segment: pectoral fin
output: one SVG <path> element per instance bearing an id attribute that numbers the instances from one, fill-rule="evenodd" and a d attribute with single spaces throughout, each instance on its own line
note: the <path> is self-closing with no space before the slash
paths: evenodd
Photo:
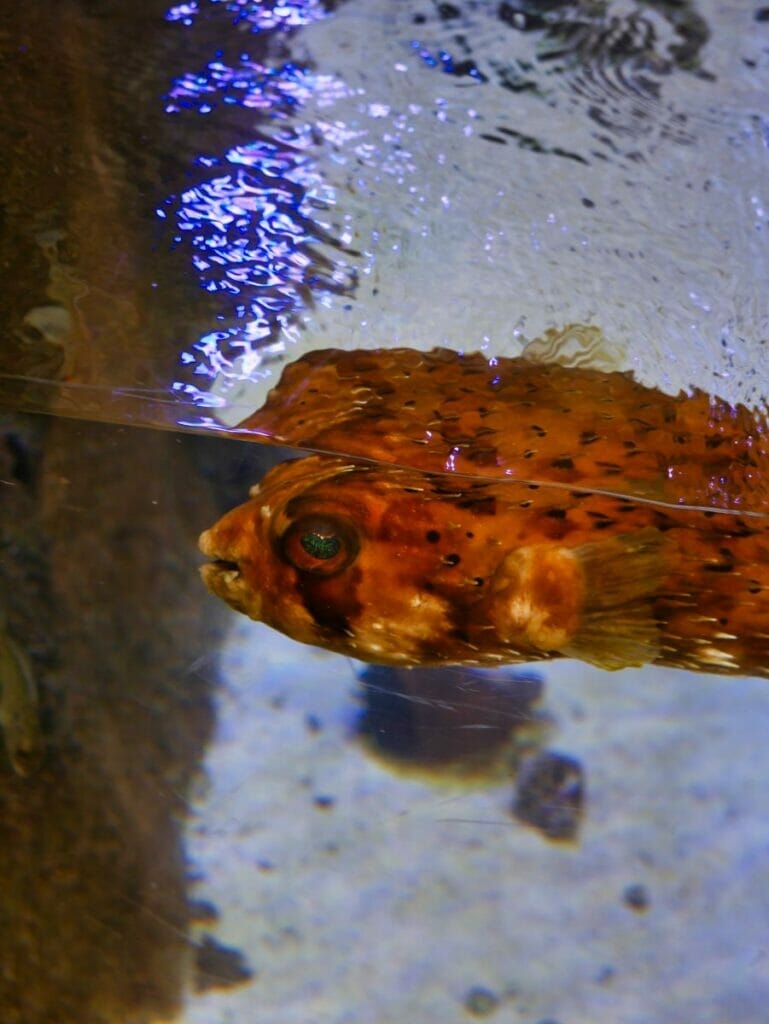
<path id="1" fill-rule="evenodd" d="M 652 528 L 575 547 L 542 543 L 519 548 L 509 554 L 500 567 L 491 588 L 490 619 L 499 636 L 519 650 L 577 658 L 607 670 L 647 664 L 659 656 L 659 629 L 654 614 L 654 599 L 663 575 L 662 535 Z"/>
<path id="2" fill-rule="evenodd" d="M 664 574 L 663 535 L 652 527 L 637 532 L 582 546 L 574 551 L 583 572 L 583 606 L 578 629 L 572 639 L 559 650 L 564 655 L 578 658 L 603 669 L 612 670 L 648 664 L 659 656 L 659 626 L 654 615 L 654 598 Z"/>

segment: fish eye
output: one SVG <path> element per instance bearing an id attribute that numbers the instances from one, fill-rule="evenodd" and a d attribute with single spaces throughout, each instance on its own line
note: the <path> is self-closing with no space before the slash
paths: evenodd
<path id="1" fill-rule="evenodd" d="M 355 530 L 351 525 L 335 517 L 314 515 L 308 515 L 295 520 L 284 533 L 279 541 L 283 557 L 298 570 L 326 576 L 334 575 L 347 567 L 357 554 L 359 546 Z"/>

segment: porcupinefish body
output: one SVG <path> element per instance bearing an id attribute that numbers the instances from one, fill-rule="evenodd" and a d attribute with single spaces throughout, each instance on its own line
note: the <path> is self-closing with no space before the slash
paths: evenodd
<path id="1" fill-rule="evenodd" d="M 326 452 L 282 464 L 267 474 L 246 501 L 201 536 L 201 550 L 213 561 L 202 569 L 208 587 L 236 609 L 295 638 L 367 661 L 398 665 L 458 664 L 489 665 L 572 656 L 607 669 L 652 663 L 703 671 L 769 675 L 769 444 L 761 417 L 698 392 L 671 396 L 639 384 L 628 374 L 547 358 L 565 335 L 545 337 L 516 359 L 392 348 L 374 352 L 316 351 L 289 366 L 263 407 L 242 428 L 280 443 Z"/>

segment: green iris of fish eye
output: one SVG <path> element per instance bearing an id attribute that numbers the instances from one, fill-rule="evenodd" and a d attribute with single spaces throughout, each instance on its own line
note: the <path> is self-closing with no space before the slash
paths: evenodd
<path id="1" fill-rule="evenodd" d="M 316 532 L 309 532 L 302 535 L 300 542 L 303 549 L 311 556 L 318 559 L 326 560 L 334 557 L 339 551 L 341 547 L 341 543 L 338 537 L 334 535 L 329 535 Z"/>

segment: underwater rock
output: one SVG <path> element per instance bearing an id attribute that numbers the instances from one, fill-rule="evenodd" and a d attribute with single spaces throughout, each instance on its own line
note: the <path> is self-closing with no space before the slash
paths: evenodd
<path id="1" fill-rule="evenodd" d="M 519 771 L 516 796 L 513 805 L 513 813 L 518 820 L 537 829 L 550 840 L 573 840 L 576 836 L 582 815 L 585 793 L 583 768 L 575 758 L 552 751 L 542 751 L 524 760 Z"/>

